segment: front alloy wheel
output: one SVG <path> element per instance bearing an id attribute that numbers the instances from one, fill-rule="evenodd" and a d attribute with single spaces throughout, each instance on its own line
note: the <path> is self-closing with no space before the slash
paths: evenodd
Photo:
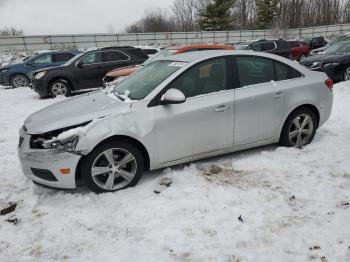
<path id="1" fill-rule="evenodd" d="M 49 90 L 50 88 L 50 94 L 52 97 L 65 96 L 67 97 L 70 96 L 71 92 L 70 86 L 69 86 L 68 82 L 67 82 L 63 80 L 59 80 L 55 81 L 51 84 Z"/>
<path id="2" fill-rule="evenodd" d="M 98 147 L 89 154 L 83 162 L 82 168 L 85 184 L 93 191 L 97 193 L 115 191 L 136 185 L 142 175 L 143 167 L 143 158 L 138 148 L 130 144 L 122 142 L 109 142 Z"/>

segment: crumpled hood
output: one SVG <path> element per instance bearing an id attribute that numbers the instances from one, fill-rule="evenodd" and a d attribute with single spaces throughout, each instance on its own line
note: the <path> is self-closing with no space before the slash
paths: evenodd
<path id="1" fill-rule="evenodd" d="M 61 101 L 46 107 L 32 114 L 25 120 L 24 125 L 28 134 L 40 134 L 59 129 L 76 125 L 113 114 L 124 113 L 129 110 L 132 104 L 123 102 L 113 98 L 101 91 L 90 93 Z"/>
<path id="2" fill-rule="evenodd" d="M 340 61 L 344 59 L 344 58 L 349 55 L 333 55 L 321 54 L 312 56 L 306 58 L 301 61 L 301 64 L 307 65 L 311 64 L 315 62 L 320 62 L 324 63 L 331 62 Z"/>

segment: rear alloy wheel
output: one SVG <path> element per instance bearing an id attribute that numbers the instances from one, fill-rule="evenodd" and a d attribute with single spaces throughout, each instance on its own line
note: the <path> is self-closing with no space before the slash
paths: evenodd
<path id="1" fill-rule="evenodd" d="M 126 188 L 137 184 L 142 175 L 144 163 L 142 155 L 139 149 L 131 144 L 123 142 L 110 142 L 97 147 L 91 152 L 82 163 L 82 171 L 83 179 L 88 188 L 96 193 L 111 192 Z"/>
<path id="2" fill-rule="evenodd" d="M 63 80 L 57 80 L 52 83 L 51 84 L 49 88 L 49 92 L 52 97 L 65 96 L 67 97 L 70 96 L 71 92 L 71 89 L 67 81 Z"/>
<path id="3" fill-rule="evenodd" d="M 283 128 L 280 140 L 280 143 L 285 146 L 290 147 L 301 148 L 308 144 L 312 142 L 316 132 L 317 122 L 315 115 L 311 110 L 305 108 L 301 108 L 292 113 L 288 118 Z"/>
<path id="4" fill-rule="evenodd" d="M 345 69 L 344 72 L 344 81 L 346 81 L 350 80 L 350 67 L 349 67 Z"/>
<path id="5" fill-rule="evenodd" d="M 11 86 L 14 88 L 25 87 L 29 85 L 29 81 L 27 77 L 23 75 L 18 74 L 13 76 L 12 75 L 10 82 L 11 82 Z"/>

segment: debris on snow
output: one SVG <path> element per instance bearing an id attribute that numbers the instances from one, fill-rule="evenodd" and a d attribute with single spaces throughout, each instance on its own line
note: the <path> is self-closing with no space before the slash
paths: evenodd
<path id="1" fill-rule="evenodd" d="M 0 211 L 0 215 L 2 216 L 6 215 L 15 211 L 17 206 L 17 203 L 12 203 L 14 204 L 9 204 L 11 205 L 1 210 Z"/>

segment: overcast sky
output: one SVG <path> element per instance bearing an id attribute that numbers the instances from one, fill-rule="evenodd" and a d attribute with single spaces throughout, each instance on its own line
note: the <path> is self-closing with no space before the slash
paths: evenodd
<path id="1" fill-rule="evenodd" d="M 42 34 L 88 33 L 104 33 L 110 31 L 110 27 L 117 33 L 123 30 L 126 26 L 142 17 L 146 10 L 158 7 L 167 8 L 172 5 L 173 0 L 0 0 L 0 28 L 13 26 L 23 30 L 25 35 Z"/>

